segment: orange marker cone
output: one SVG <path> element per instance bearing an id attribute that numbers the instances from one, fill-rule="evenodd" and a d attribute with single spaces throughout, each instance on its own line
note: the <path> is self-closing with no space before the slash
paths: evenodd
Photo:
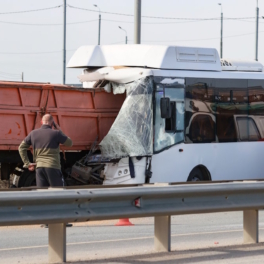
<path id="1" fill-rule="evenodd" d="M 128 218 L 123 218 L 125 219 L 119 219 L 119 221 L 114 225 L 117 226 L 131 226 L 135 225 L 131 223 Z"/>

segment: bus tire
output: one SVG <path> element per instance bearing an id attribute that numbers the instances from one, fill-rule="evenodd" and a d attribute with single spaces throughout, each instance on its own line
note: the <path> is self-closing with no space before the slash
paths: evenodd
<path id="1" fill-rule="evenodd" d="M 189 181 L 203 181 L 204 179 L 203 174 L 200 168 L 199 167 L 195 167 L 191 172 L 189 175 L 188 179 L 186 180 Z"/>
<path id="2" fill-rule="evenodd" d="M 200 166 L 195 167 L 190 173 L 188 178 L 187 181 L 211 181 L 211 176 L 209 170 L 204 166 L 202 165 L 198 165 Z"/>

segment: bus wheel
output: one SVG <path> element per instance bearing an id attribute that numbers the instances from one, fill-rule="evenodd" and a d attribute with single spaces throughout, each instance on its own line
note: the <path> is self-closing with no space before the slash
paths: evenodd
<path id="1" fill-rule="evenodd" d="M 197 167 L 193 169 L 190 174 L 187 181 L 203 181 L 204 179 L 202 171 L 201 172 L 200 168 Z"/>

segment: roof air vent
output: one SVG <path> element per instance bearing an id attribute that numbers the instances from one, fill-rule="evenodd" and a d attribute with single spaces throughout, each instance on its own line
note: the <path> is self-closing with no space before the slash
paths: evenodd
<path id="1" fill-rule="evenodd" d="M 216 56 L 219 54 L 216 54 L 216 50 L 215 49 L 205 48 L 200 48 L 182 47 L 176 47 L 176 51 L 177 61 L 180 62 L 186 62 L 205 63 L 216 63 Z"/>

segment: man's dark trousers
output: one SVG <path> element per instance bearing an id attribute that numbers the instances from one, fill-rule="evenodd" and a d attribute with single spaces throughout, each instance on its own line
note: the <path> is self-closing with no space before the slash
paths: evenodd
<path id="1" fill-rule="evenodd" d="M 38 187 L 47 187 L 52 186 L 50 187 L 59 186 L 64 186 L 64 181 L 63 176 L 61 170 L 52 168 L 51 168 L 40 167 L 36 169 L 36 182 Z"/>

